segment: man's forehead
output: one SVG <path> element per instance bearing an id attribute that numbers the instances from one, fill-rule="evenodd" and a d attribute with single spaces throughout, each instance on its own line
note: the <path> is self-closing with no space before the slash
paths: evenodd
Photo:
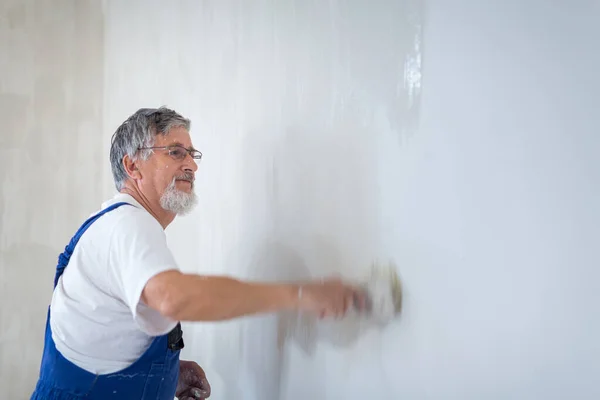
<path id="1" fill-rule="evenodd" d="M 192 148 L 193 146 L 189 132 L 185 128 L 181 127 L 177 127 L 170 129 L 168 134 L 164 135 L 158 135 L 156 138 L 156 145 L 180 145 L 187 148 Z"/>

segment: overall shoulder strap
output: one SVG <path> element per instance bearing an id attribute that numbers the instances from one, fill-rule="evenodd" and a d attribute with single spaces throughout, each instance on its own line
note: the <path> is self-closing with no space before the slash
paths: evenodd
<path id="1" fill-rule="evenodd" d="M 88 218 L 81 226 L 72 238 L 69 243 L 65 248 L 65 251 L 59 255 L 54 282 L 54 287 L 56 287 L 58 280 L 64 271 L 69 262 L 71 256 L 76 245 L 83 234 L 95 221 L 103 215 L 123 205 L 132 205 L 125 202 L 118 202 L 102 210 L 96 214 Z"/>

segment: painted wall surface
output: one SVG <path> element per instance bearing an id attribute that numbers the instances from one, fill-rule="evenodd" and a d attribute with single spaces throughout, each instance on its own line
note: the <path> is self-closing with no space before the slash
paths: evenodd
<path id="1" fill-rule="evenodd" d="M 301 1 L 180 3 L 168 9 L 144 6 L 139 2 L 109 2 L 107 9 L 107 126 L 113 127 L 139 105 L 170 104 L 193 118 L 194 143 L 205 153 L 197 178 L 201 203 L 194 215 L 176 222 L 168 235 L 184 269 L 205 273 L 228 273 L 242 277 L 275 279 L 320 276 L 335 271 L 349 277 L 360 276 L 374 257 L 395 259 L 406 289 L 403 318 L 383 331 L 369 330 L 356 339 L 342 336 L 339 327 L 315 327 L 305 321 L 282 337 L 282 320 L 269 316 L 219 324 L 186 325 L 188 346 L 184 353 L 206 366 L 217 399 L 529 399 L 598 398 L 600 305 L 597 241 L 600 222 L 598 208 L 599 90 L 597 39 L 600 35 L 598 3 L 578 1 L 563 5 L 541 1 L 472 2 L 468 1 L 412 3 L 401 1 L 355 2 L 311 2 Z M 410 94 L 405 85 L 406 61 L 422 55 L 421 90 Z M 417 84 L 418 73 L 407 74 Z M 423 45 L 415 51 L 415 38 Z"/>
<path id="2" fill-rule="evenodd" d="M 102 150 L 103 56 L 103 21 L 101 4 L 95 1 L 60 0 L 49 2 L 14 0 L 2 0 L 0 4 L 0 338 L 0 399 L 28 399 L 36 382 L 42 349 L 46 314 L 51 295 L 55 267 L 59 253 L 82 222 L 100 203 L 102 192 L 103 159 L 105 155 Z"/>
<path id="3" fill-rule="evenodd" d="M 37 374 L 42 332 L 55 260 L 79 223 L 114 191 L 108 163 L 109 140 L 115 128 L 136 108 L 166 104 L 192 118 L 193 141 L 205 153 L 197 175 L 199 206 L 191 215 L 177 220 L 166 232 L 183 270 L 266 280 L 301 279 L 337 273 L 360 280 L 373 259 L 394 260 L 405 285 L 403 316 L 382 331 L 344 322 L 321 324 L 292 315 L 255 317 L 215 324 L 185 324 L 186 346 L 182 355 L 205 366 L 216 400 L 251 399 L 594 399 L 600 398 L 600 311 L 599 196 L 600 58 L 596 39 L 600 36 L 600 4 L 583 0 L 562 3 L 542 1 L 377 1 L 373 2 L 241 1 L 105 1 L 101 10 L 98 2 L 62 1 L 52 7 L 32 2 L 3 2 L 0 9 L 0 111 L 7 124 L 0 137 L 1 226 L 0 245 L 0 385 L 12 399 L 27 399 Z"/>

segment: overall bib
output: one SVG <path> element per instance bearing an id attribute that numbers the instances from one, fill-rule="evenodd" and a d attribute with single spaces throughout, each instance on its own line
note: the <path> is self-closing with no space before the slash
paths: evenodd
<path id="1" fill-rule="evenodd" d="M 82 399 L 97 400 L 174 400 L 179 373 L 179 360 L 180 350 L 184 347 L 181 327 L 180 323 L 168 334 L 156 337 L 142 356 L 130 366 L 118 372 L 100 375 L 94 374 L 80 368 L 66 359 L 57 351 L 52 336 L 50 325 L 50 306 L 47 316 L 44 347 L 39 378 L 31 400 L 78 400 Z M 86 220 L 73 237 L 63 253 L 59 255 L 54 284 L 54 288 L 67 265 L 75 247 L 81 236 L 93 222 L 106 213 L 128 203 L 121 202 L 110 206 Z"/>

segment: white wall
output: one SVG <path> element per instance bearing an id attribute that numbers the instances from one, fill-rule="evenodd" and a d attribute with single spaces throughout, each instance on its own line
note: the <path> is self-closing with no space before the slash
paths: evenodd
<path id="1" fill-rule="evenodd" d="M 600 63 L 596 41 L 600 33 L 600 8 L 598 2 L 508 2 L 487 3 L 461 2 L 430 4 L 424 37 L 423 101 L 419 139 L 396 155 L 406 159 L 397 194 L 396 219 L 393 224 L 400 247 L 409 248 L 403 270 L 410 292 L 407 314 L 415 315 L 415 325 L 403 334 L 419 336 L 409 351 L 406 342 L 391 340 L 386 365 L 403 365 L 413 380 L 397 380 L 390 392 L 400 394 L 416 393 L 415 397 L 448 398 L 590 399 L 599 397 L 600 347 L 600 300 L 597 240 L 600 220 L 597 183 L 600 173 L 598 158 L 600 117 L 598 113 L 600 81 L 597 74 Z"/>
<path id="2" fill-rule="evenodd" d="M 289 332 L 280 350 L 283 318 L 259 317 L 217 324 L 186 324 L 186 356 L 205 366 L 216 399 L 521 399 L 594 399 L 600 397 L 595 378 L 600 375 L 599 254 L 594 240 L 599 237 L 598 181 L 600 58 L 596 41 L 600 34 L 600 4 L 590 1 L 427 1 L 422 9 L 418 1 L 337 2 L 275 1 L 165 2 L 105 1 L 104 31 L 71 48 L 104 51 L 104 58 L 76 57 L 65 47 L 74 36 L 65 21 L 73 1 L 43 12 L 33 5 L 5 7 L 4 15 L 55 15 L 54 23 L 40 28 L 29 18 L 24 33 L 8 35 L 4 22 L 1 39 L 23 44 L 1 48 L 2 84 L 2 119 L 12 128 L 2 135 L 2 217 L 0 383 L 15 399 L 26 398 L 37 371 L 45 307 L 55 259 L 79 221 L 113 191 L 108 163 L 109 139 L 117 125 L 138 107 L 166 104 L 193 118 L 193 140 L 205 154 L 198 175 L 199 208 L 190 216 L 176 221 L 167 234 L 184 270 L 270 280 L 325 275 L 333 271 L 359 278 L 373 258 L 394 259 L 404 282 L 405 297 L 403 317 L 383 331 L 369 330 L 356 339 L 336 336 L 326 326 L 302 325 L 306 330 Z M 49 100 L 32 113 L 31 103 L 45 97 L 33 92 L 34 74 L 61 73 L 43 93 L 68 92 L 65 102 Z M 31 52 L 25 60 L 14 56 L 35 43 L 61 47 L 63 69 L 50 56 L 41 64 Z M 21 114 L 8 110 L 15 91 L 23 100 L 29 136 L 18 136 Z M 96 147 L 90 158 L 65 158 L 62 148 L 74 140 L 81 153 Z M 418 61 L 422 54 L 422 69 L 412 68 L 413 92 L 404 87 L 406 59 Z M 58 104 L 85 105 L 56 119 L 48 110 Z M 25 164 L 16 157 L 36 144 L 52 151 L 31 153 Z M 23 364 L 14 364 L 22 338 L 29 342 Z M 78 23 L 98 21 L 99 10 L 78 14 Z M 102 190 L 98 189 L 99 160 L 104 153 Z M 84 129 L 64 129 L 80 120 L 91 121 Z M 104 89 L 91 85 L 104 72 Z M 63 32 L 60 40 L 46 39 L 50 32 Z M 22 285 L 9 290 L 7 275 Z M 27 316 L 14 310 L 26 303 Z M 36 196 L 25 194 L 24 188 L 36 189 Z M 76 190 L 72 180 L 88 186 Z M 94 115 L 102 109 L 103 125 Z M 104 137 L 95 134 L 104 125 Z"/>

